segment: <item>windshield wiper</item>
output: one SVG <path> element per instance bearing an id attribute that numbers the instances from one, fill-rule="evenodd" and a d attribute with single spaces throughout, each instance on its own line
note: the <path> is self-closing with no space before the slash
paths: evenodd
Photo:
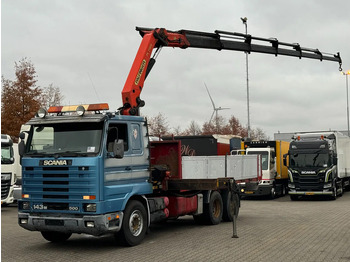
<path id="1" fill-rule="evenodd" d="M 25 154 L 25 156 L 29 156 L 42 157 L 51 157 L 54 155 L 52 154 L 48 154 L 40 152 L 34 151 L 30 152 L 29 152 Z"/>

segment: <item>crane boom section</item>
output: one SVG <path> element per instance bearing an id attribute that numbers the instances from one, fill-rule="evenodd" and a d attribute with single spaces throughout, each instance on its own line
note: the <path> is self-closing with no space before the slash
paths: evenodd
<path id="1" fill-rule="evenodd" d="M 335 54 L 330 54 L 321 52 L 317 49 L 305 48 L 296 43 L 287 43 L 278 41 L 276 38 L 266 38 L 256 37 L 246 34 L 237 33 L 217 30 L 213 33 L 186 30 L 172 31 L 161 28 L 143 28 L 137 27 L 136 30 L 139 31 L 143 38 L 122 92 L 123 107 L 121 107 L 121 114 L 128 115 L 139 115 L 139 108 L 145 105 L 144 101 L 139 98 L 143 88 L 144 82 L 147 76 L 155 62 L 155 59 L 151 58 L 152 54 L 154 48 L 159 48 L 164 46 L 184 48 L 197 48 L 223 50 L 241 51 L 249 53 L 253 52 L 278 55 L 292 56 L 302 58 L 317 59 L 321 61 L 325 60 L 337 62 L 341 65 L 342 61 L 339 53 Z M 258 43 L 252 43 L 253 41 Z"/>

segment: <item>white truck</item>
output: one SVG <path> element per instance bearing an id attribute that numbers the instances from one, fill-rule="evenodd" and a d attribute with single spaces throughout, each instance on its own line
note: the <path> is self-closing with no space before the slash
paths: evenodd
<path id="1" fill-rule="evenodd" d="M 14 144 L 10 136 L 6 134 L 1 134 L 1 205 L 7 205 L 12 203 L 16 200 L 14 195 L 14 191 L 18 177 L 21 177 L 21 170 L 19 160 L 18 149 L 18 145 Z"/>
<path id="2" fill-rule="evenodd" d="M 350 186 L 350 137 L 336 131 L 329 131 L 331 132 L 298 133 L 293 136 L 288 153 L 285 158 L 289 163 L 289 182 L 288 184 L 291 200 L 297 200 L 300 195 L 327 195 L 334 199 L 343 194 L 343 189 Z"/>
<path id="3" fill-rule="evenodd" d="M 260 155 L 262 159 L 262 177 L 256 181 L 249 181 L 241 185 L 241 196 L 268 196 L 273 199 L 277 195 L 281 196 L 285 195 L 288 181 L 288 172 L 287 168 L 283 163 L 283 155 L 287 153 L 289 148 L 289 142 L 277 140 L 275 141 L 245 141 L 241 143 L 243 153 L 247 155 Z"/>

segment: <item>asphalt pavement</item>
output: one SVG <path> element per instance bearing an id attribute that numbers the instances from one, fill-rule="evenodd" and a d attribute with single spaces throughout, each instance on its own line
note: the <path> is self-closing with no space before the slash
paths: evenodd
<path id="1" fill-rule="evenodd" d="M 82 261 L 86 262 L 93 261 L 203 261 L 280 261 L 317 262 L 324 261 L 341 262 L 350 261 L 350 192 L 346 192 L 343 196 L 334 201 L 321 198 L 305 198 L 299 201 L 291 201 L 288 196 L 283 197 L 272 200 L 243 200 L 237 223 L 237 233 L 239 238 L 233 238 L 233 223 L 224 223 L 214 226 L 196 225 L 191 216 L 152 226 L 149 233 L 141 245 L 129 248 L 118 246 L 112 236 L 96 237 L 75 234 L 65 243 L 58 244 L 50 243 L 43 239 L 40 233 L 27 231 L 19 227 L 17 223 L 17 206 L 13 205 L 1 208 L 1 258 L 3 262 L 22 261 Z"/>

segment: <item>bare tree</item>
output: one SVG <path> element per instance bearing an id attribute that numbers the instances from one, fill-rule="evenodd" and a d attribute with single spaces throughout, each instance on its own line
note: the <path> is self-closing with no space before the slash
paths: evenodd
<path id="1" fill-rule="evenodd" d="M 163 116 L 162 113 L 158 113 L 158 115 L 154 117 L 152 117 L 148 120 L 149 132 L 151 135 L 158 136 L 164 136 L 169 134 L 169 130 L 168 123 L 166 117 Z"/>
<path id="2" fill-rule="evenodd" d="M 42 90 L 41 99 L 40 97 L 41 102 L 41 106 L 45 108 L 49 108 L 51 106 L 57 106 L 61 104 L 64 98 L 64 96 L 62 95 L 59 87 L 55 87 L 52 83 L 47 87 L 44 87 Z"/>
<path id="3" fill-rule="evenodd" d="M 202 132 L 200 126 L 193 120 L 192 120 L 189 126 L 183 133 L 183 135 L 188 135 L 186 136 L 190 135 L 192 136 L 197 135 L 201 135 Z"/>

